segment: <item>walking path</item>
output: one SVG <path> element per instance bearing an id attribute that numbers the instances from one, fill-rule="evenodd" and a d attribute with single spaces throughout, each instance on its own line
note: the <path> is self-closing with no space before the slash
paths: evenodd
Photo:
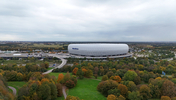
<path id="1" fill-rule="evenodd" d="M 11 89 L 12 89 L 14 95 L 16 96 L 16 92 L 17 92 L 15 88 L 10 86 L 7 86 Z"/>
<path id="2" fill-rule="evenodd" d="M 67 98 L 66 90 L 66 86 L 62 86 L 62 92 L 65 99 Z"/>

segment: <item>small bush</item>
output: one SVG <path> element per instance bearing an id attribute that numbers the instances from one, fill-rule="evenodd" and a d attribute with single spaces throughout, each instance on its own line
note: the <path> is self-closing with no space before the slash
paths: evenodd
<path id="1" fill-rule="evenodd" d="M 65 82 L 67 83 L 65 84 L 67 88 L 68 86 L 69 89 L 74 87 L 75 85 L 74 81 L 72 81 L 71 79 Z"/>

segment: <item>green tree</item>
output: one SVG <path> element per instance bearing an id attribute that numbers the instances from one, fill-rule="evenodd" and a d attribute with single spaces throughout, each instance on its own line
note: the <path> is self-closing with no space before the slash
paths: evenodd
<path id="1" fill-rule="evenodd" d="M 67 73 L 64 77 L 63 79 L 63 83 L 64 83 L 70 79 L 70 75 L 68 71 Z"/>
<path id="2" fill-rule="evenodd" d="M 49 82 L 49 84 L 51 91 L 51 100 L 55 100 L 57 97 L 57 89 L 55 84 L 51 82 L 50 84 Z"/>
<path id="3" fill-rule="evenodd" d="M 108 80 L 108 76 L 107 75 L 103 75 L 102 80 L 103 81 L 104 81 Z"/>
<path id="4" fill-rule="evenodd" d="M 79 78 L 79 79 L 83 79 L 84 77 L 84 72 L 80 69 L 78 69 L 76 76 L 80 77 Z"/>
<path id="5" fill-rule="evenodd" d="M 116 97 L 120 96 L 120 90 L 116 88 L 114 89 L 108 90 L 108 95 L 112 94 L 116 96 Z"/>
<path id="6" fill-rule="evenodd" d="M 62 96 L 62 85 L 60 83 L 56 83 L 57 91 L 57 96 L 60 97 Z"/>
<path id="7" fill-rule="evenodd" d="M 133 71 L 127 71 L 124 75 L 123 79 L 129 81 L 133 81 L 137 75 L 137 73 Z"/>
<path id="8" fill-rule="evenodd" d="M 141 86 L 139 91 L 143 99 L 143 100 L 147 100 L 152 97 L 150 93 L 150 89 L 147 85 L 143 85 Z"/>
<path id="9" fill-rule="evenodd" d="M 105 96 L 108 96 L 108 92 L 109 90 L 117 88 L 118 84 L 116 81 L 110 80 L 105 80 L 107 81 L 103 81 L 98 84 L 97 89 L 97 90 Z"/>
<path id="10" fill-rule="evenodd" d="M 50 100 L 51 98 L 51 90 L 48 84 L 44 83 L 42 84 L 41 84 L 39 88 L 38 93 L 37 93 L 39 98 L 43 100 Z"/>
<path id="11" fill-rule="evenodd" d="M 132 91 L 130 92 L 135 91 L 137 90 L 136 84 L 132 81 L 130 81 L 127 86 L 129 91 Z"/>
<path id="12" fill-rule="evenodd" d="M 86 77 L 90 78 L 94 75 L 93 74 L 92 70 L 87 70 L 85 74 Z"/>
<path id="13" fill-rule="evenodd" d="M 114 73 L 112 71 L 109 71 L 109 73 L 108 71 L 106 75 L 108 76 L 109 79 L 111 76 L 114 76 Z"/>
<path id="14" fill-rule="evenodd" d="M 131 100 L 142 100 L 142 96 L 140 95 L 139 91 L 134 91 L 128 94 L 128 99 Z"/>

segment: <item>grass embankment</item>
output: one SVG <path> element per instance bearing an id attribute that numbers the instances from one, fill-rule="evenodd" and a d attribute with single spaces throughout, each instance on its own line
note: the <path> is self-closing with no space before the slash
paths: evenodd
<path id="1" fill-rule="evenodd" d="M 23 82 L 14 81 L 12 82 L 7 82 L 8 84 L 8 86 L 10 86 L 14 87 L 17 91 L 18 94 L 18 90 L 25 84 L 27 83 L 25 82 L 21 81 Z"/>
<path id="2" fill-rule="evenodd" d="M 72 89 L 68 90 L 68 95 L 76 96 L 80 98 L 80 99 L 89 100 L 106 100 L 106 96 L 105 98 L 101 93 L 97 91 L 97 87 L 100 81 L 95 80 L 91 79 L 84 78 L 83 80 L 78 79 L 77 85 Z"/>
<path id="3" fill-rule="evenodd" d="M 106 100 L 106 97 L 105 97 L 100 93 L 97 91 L 97 87 L 100 81 L 91 79 L 84 78 L 83 80 L 78 79 L 77 85 L 72 89 L 70 89 L 67 91 L 68 95 L 76 96 L 80 98 L 80 99 L 89 100 Z M 58 78 L 58 75 L 62 73 L 63 75 L 67 74 L 62 72 L 58 73 L 52 73 L 54 72 L 48 74 L 53 75 L 57 78 Z M 64 96 L 60 97 L 59 97 L 55 100 L 64 100 Z M 99 76 L 97 79 L 101 80 L 102 76 Z M 71 72 L 70 75 L 72 75 Z"/>

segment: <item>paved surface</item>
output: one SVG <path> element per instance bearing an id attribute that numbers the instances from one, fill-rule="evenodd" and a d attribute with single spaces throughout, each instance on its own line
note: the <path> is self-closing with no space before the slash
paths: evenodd
<path id="1" fill-rule="evenodd" d="M 15 88 L 10 86 L 7 86 L 11 89 L 12 89 L 14 95 L 16 95 L 16 91 L 17 92 Z"/>
<path id="2" fill-rule="evenodd" d="M 66 86 L 62 86 L 62 93 L 63 93 L 65 100 L 67 97 L 66 90 Z"/>
<path id="3" fill-rule="evenodd" d="M 49 56 L 58 57 L 56 58 L 61 59 L 62 63 L 58 66 L 54 67 L 53 69 L 49 70 L 48 71 L 43 73 L 43 74 L 47 74 L 51 73 L 54 69 L 63 67 L 67 62 L 68 61 L 64 59 L 56 56 L 57 55 L 51 55 Z"/>

